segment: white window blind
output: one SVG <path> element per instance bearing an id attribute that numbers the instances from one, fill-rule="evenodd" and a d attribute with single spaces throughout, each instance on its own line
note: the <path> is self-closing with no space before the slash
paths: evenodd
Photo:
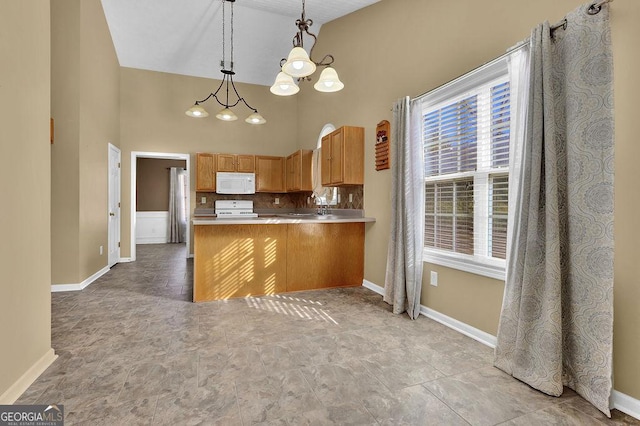
<path id="1" fill-rule="evenodd" d="M 504 274 L 504 260 L 506 256 L 506 240 L 509 150 L 510 134 L 510 90 L 505 60 L 501 62 L 491 63 L 436 90 L 423 98 L 422 132 L 423 136 L 425 184 L 425 260 L 474 272 L 488 268 L 491 272 L 485 275 L 500 277 Z"/>

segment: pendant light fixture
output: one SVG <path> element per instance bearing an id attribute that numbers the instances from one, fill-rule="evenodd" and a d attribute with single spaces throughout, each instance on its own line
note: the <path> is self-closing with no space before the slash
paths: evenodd
<path id="1" fill-rule="evenodd" d="M 300 19 L 296 20 L 296 24 L 298 31 L 293 39 L 293 48 L 286 59 L 283 58 L 280 63 L 282 71 L 277 75 L 275 83 L 270 89 L 271 92 L 280 96 L 289 96 L 295 94 L 299 91 L 299 87 L 294 83 L 293 78 L 300 80 L 310 80 L 309 76 L 315 72 L 317 67 L 321 66 L 325 67 L 322 72 L 318 81 L 314 86 L 315 89 L 322 92 L 335 92 L 344 88 L 344 84 L 340 81 L 336 71 L 331 66 L 334 61 L 334 57 L 330 54 L 324 56 L 321 61 L 315 62 L 312 58 L 313 49 L 317 40 L 316 35 L 310 32 L 309 28 L 314 22 L 310 19 L 306 19 L 305 6 L 305 0 L 302 0 L 302 14 Z M 304 32 L 314 40 L 308 55 L 304 49 L 303 40 Z"/>
<path id="2" fill-rule="evenodd" d="M 243 97 L 240 96 L 235 86 L 233 79 L 234 74 L 233 67 L 233 8 L 235 0 L 222 0 L 222 45 L 223 57 L 221 63 L 223 77 L 221 82 L 216 91 L 209 94 L 206 98 L 196 101 L 194 105 L 184 113 L 190 117 L 201 118 L 209 116 L 208 112 L 200 105 L 213 97 L 223 108 L 221 111 L 216 114 L 216 118 L 225 121 L 235 121 L 239 117 L 230 109 L 236 106 L 241 102 L 249 109 L 253 111 L 244 121 L 250 124 L 263 124 L 267 122 L 258 112 L 258 110 L 250 106 Z M 228 61 L 226 57 L 225 40 L 226 40 L 225 23 L 226 18 L 225 5 L 228 1 L 230 4 L 230 19 L 231 23 L 230 38 L 230 57 Z M 230 90 L 237 96 L 235 102 L 231 103 L 229 99 Z M 224 103 L 219 99 L 218 94 L 224 86 L 225 90 L 220 96 L 224 95 Z"/>

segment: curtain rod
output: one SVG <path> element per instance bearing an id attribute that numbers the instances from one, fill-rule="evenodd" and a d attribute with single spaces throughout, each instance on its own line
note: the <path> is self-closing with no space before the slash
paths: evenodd
<path id="1" fill-rule="evenodd" d="M 463 75 L 479 70 L 485 67 L 488 67 L 502 60 L 514 52 L 524 47 L 529 45 L 529 38 L 510 48 L 503 54 L 496 58 L 495 58 L 490 61 L 472 69 L 469 71 L 443 84 L 425 92 L 411 99 L 411 101 L 417 100 L 429 94 L 434 91 L 450 84 L 455 81 Z M 614 0 L 601 0 L 601 1 L 594 3 L 587 9 L 587 13 L 594 15 L 600 12 L 602 6 L 613 1 Z M 552 34 L 557 29 L 561 28 L 564 30 L 567 26 L 567 19 L 564 18 L 559 22 L 549 27 Z"/>

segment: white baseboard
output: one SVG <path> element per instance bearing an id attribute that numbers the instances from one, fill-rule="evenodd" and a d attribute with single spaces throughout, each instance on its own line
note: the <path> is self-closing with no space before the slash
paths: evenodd
<path id="1" fill-rule="evenodd" d="M 12 385 L 0 396 L 0 405 L 10 405 L 14 403 L 56 359 L 58 356 L 51 347 L 38 361 L 34 364 Z"/>
<path id="2" fill-rule="evenodd" d="M 434 320 L 490 347 L 495 348 L 497 340 L 495 336 L 478 329 L 453 318 L 421 305 L 420 313 L 425 316 Z M 611 397 L 610 407 L 625 413 L 635 418 L 640 419 L 640 400 L 634 398 L 619 391 L 613 390 Z M 363 286 L 381 295 L 384 295 L 384 288 L 367 280 L 363 280 Z"/>
<path id="3" fill-rule="evenodd" d="M 78 291 L 82 290 L 106 273 L 111 269 L 107 265 L 105 267 L 91 276 L 86 279 L 82 282 L 77 284 L 54 284 L 50 287 L 52 292 Z"/>
<path id="4" fill-rule="evenodd" d="M 610 404 L 610 408 L 616 409 L 629 415 L 637 419 L 640 419 L 640 400 L 634 398 L 619 391 L 613 390 L 611 395 Z"/>
<path id="5" fill-rule="evenodd" d="M 423 315 L 440 323 L 461 333 L 471 338 L 492 348 L 495 348 L 496 344 L 496 336 L 494 336 L 481 330 L 453 318 L 427 307 L 421 305 L 420 312 Z"/>
<path id="6" fill-rule="evenodd" d="M 384 287 L 379 286 L 376 284 L 365 279 L 362 285 L 367 288 L 383 296 L 384 296 Z"/>
<path id="7" fill-rule="evenodd" d="M 124 258 L 120 257 L 118 263 L 129 263 L 133 261 L 134 260 L 130 257 L 126 257 Z"/>
<path id="8" fill-rule="evenodd" d="M 442 324 L 459 332 L 492 348 L 495 348 L 496 342 L 496 337 L 492 335 L 453 318 L 421 305 L 420 310 L 421 314 Z M 367 280 L 363 280 L 363 286 L 381 295 L 384 295 L 384 288 Z"/>

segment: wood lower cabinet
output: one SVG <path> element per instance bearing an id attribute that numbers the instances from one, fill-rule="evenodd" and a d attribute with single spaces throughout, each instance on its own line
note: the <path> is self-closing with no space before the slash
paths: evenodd
<path id="1" fill-rule="evenodd" d="M 230 298 L 279 293 L 286 291 L 286 265 L 287 229 L 286 225 L 208 225 L 209 226 L 194 226 L 194 288 L 193 297 L 195 302 L 226 299 Z"/>
<path id="2" fill-rule="evenodd" d="M 216 154 L 202 153 L 196 153 L 196 191 L 211 192 L 215 192 L 216 188 Z"/>
<path id="3" fill-rule="evenodd" d="M 323 137 L 321 143 L 321 181 L 323 186 L 358 185 L 364 184 L 364 128 L 360 127 L 347 126 L 343 126 Z"/>
<path id="4" fill-rule="evenodd" d="M 256 192 L 268 192 L 277 193 L 286 191 L 285 184 L 285 157 L 265 156 L 255 156 L 256 170 Z"/>
<path id="5" fill-rule="evenodd" d="M 364 273 L 364 222 L 352 223 L 259 224 L 253 225 L 196 225 L 194 231 L 194 298 L 195 302 L 324 288 L 362 285 Z"/>
<path id="6" fill-rule="evenodd" d="M 233 154 L 217 154 L 217 172 L 238 172 L 251 173 L 255 172 L 255 155 Z"/>
<path id="7" fill-rule="evenodd" d="M 364 223 L 313 223 L 307 224 L 288 225 L 287 248 L 287 291 L 295 291 L 337 287 L 362 285 L 364 274 Z"/>
<path id="8" fill-rule="evenodd" d="M 313 151 L 309 150 L 299 150 L 287 157 L 286 162 L 286 186 L 287 192 L 312 191 L 312 159 Z"/>

